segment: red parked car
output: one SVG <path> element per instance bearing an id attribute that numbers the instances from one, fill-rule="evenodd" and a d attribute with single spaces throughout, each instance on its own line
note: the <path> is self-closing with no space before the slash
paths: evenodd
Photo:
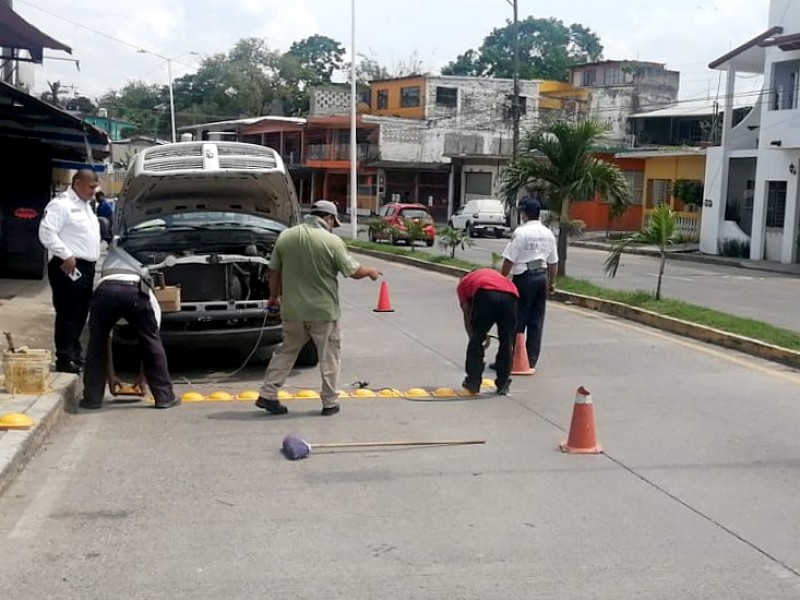
<path id="1" fill-rule="evenodd" d="M 425 237 L 424 241 L 428 247 L 434 246 L 435 230 L 433 219 L 427 207 L 421 204 L 389 203 L 380 208 L 377 216 L 389 225 L 384 229 L 370 228 L 369 233 L 370 241 L 388 240 L 391 244 L 396 244 L 399 240 L 408 243 L 405 222 L 408 220 L 422 223 L 424 227 Z"/>

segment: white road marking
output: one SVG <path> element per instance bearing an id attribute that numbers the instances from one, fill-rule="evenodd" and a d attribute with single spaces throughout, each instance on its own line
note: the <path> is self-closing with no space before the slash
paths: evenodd
<path id="1" fill-rule="evenodd" d="M 66 487 L 74 474 L 75 467 L 92 444 L 99 427 L 99 421 L 87 419 L 63 454 L 56 470 L 47 479 L 8 534 L 8 539 L 29 539 L 34 538 L 44 525 L 47 518 L 58 503 Z"/>
<path id="2" fill-rule="evenodd" d="M 663 277 L 665 279 L 671 279 L 684 281 L 689 282 L 694 282 L 694 278 L 676 276 L 672 275 L 669 275 L 665 273 Z M 658 277 L 657 273 L 646 273 L 646 275 L 656 278 Z"/>

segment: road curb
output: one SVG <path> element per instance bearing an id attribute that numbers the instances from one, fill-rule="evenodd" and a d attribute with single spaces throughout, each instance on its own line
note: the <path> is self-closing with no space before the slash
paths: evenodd
<path id="1" fill-rule="evenodd" d="M 699 341 L 739 351 L 746 354 L 795 368 L 800 370 L 800 353 L 756 340 L 674 318 L 621 303 L 558 290 L 552 297 L 555 301 L 608 314 Z M 463 276 L 468 270 L 457 267 L 435 264 L 409 257 L 350 246 L 351 251 L 381 259 L 417 267 L 457 277 Z"/>
<path id="2" fill-rule="evenodd" d="M 0 440 L 0 496 L 10 486 L 29 461 L 41 447 L 48 436 L 60 423 L 67 412 L 74 409 L 79 389 L 79 380 L 75 375 L 57 374 L 54 379 L 53 391 L 37 397 L 25 412 L 35 423 L 34 427 L 28 430 L 13 430 L 4 432 Z"/>

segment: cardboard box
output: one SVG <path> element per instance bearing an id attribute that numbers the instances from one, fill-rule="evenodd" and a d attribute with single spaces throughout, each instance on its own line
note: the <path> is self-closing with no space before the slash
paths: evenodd
<path id="1" fill-rule="evenodd" d="M 177 312 L 181 310 L 180 288 L 175 286 L 165 286 L 163 287 L 155 287 L 153 291 L 155 296 L 158 301 L 161 308 L 162 312 Z"/>

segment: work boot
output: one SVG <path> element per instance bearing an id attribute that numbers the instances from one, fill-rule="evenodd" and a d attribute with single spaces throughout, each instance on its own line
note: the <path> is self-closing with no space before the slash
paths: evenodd
<path id="1" fill-rule="evenodd" d="M 511 381 L 511 378 L 502 383 L 495 381 L 496 389 L 496 394 L 505 396 L 509 394 L 509 390 Z"/>
<path id="2" fill-rule="evenodd" d="M 59 372 L 75 374 L 80 374 L 82 371 L 82 365 L 76 361 L 70 360 L 58 360 L 55 366 L 55 370 Z"/>
<path id="3" fill-rule="evenodd" d="M 155 408 L 160 409 L 168 409 L 177 406 L 181 404 L 181 398 L 175 397 L 170 400 L 165 402 L 155 402 Z"/>
<path id="4" fill-rule="evenodd" d="M 81 399 L 79 403 L 79 407 L 83 409 L 90 410 L 97 410 L 103 407 L 102 401 L 99 403 L 89 402 L 85 399 Z"/>
<path id="5" fill-rule="evenodd" d="M 255 403 L 256 407 L 266 410 L 269 414 L 276 415 L 288 414 L 288 408 L 282 404 L 277 400 L 270 400 L 259 396 Z"/>
<path id="6" fill-rule="evenodd" d="M 465 378 L 465 379 L 462 383 L 462 387 L 472 394 L 476 395 L 480 393 L 480 383 L 474 383 Z"/>
<path id="7" fill-rule="evenodd" d="M 324 407 L 321 412 L 321 416 L 332 416 L 340 412 L 340 405 L 332 405 L 334 406 Z"/>

